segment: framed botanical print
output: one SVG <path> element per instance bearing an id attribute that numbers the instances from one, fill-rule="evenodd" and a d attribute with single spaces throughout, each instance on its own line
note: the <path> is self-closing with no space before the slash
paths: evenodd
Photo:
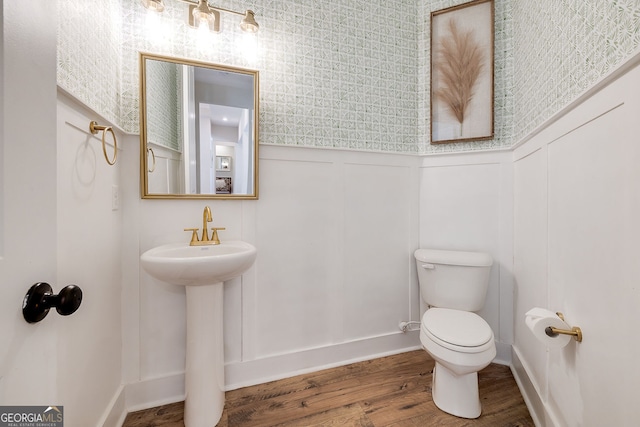
<path id="1" fill-rule="evenodd" d="M 494 5 L 493 0 L 476 0 L 431 13 L 431 91 L 430 95 L 431 125 L 431 143 L 434 144 L 493 139 L 494 129 L 494 89 Z"/>

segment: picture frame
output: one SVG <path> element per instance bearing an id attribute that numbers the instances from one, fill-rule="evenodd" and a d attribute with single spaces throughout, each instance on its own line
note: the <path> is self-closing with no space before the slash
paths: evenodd
<path id="1" fill-rule="evenodd" d="M 232 168 L 232 158 L 229 156 L 216 156 L 216 171 L 225 172 L 231 172 Z"/>
<path id="2" fill-rule="evenodd" d="M 494 138 L 494 0 L 475 0 L 470 2 L 437 11 L 431 12 L 431 41 L 430 138 L 431 144 L 437 144 L 487 140 Z"/>
<path id="3" fill-rule="evenodd" d="M 215 183 L 216 194 L 231 194 L 232 192 L 232 178 L 230 177 L 220 177 L 216 178 Z"/>

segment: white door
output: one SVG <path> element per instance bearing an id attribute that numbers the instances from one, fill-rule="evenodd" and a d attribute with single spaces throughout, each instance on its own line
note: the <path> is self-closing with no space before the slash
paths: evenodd
<path id="1" fill-rule="evenodd" d="M 1 41 L 2 67 L 0 121 L 0 274 L 0 405 L 56 405 L 57 327 L 59 316 L 50 314 L 43 322 L 29 325 L 22 317 L 22 299 L 29 288 L 34 282 L 47 281 L 58 291 L 61 286 L 52 282 L 56 275 L 56 23 L 50 17 L 56 15 L 55 2 L 41 2 L 36 12 L 24 2 L 5 1 L 1 3 L 3 8 Z"/>

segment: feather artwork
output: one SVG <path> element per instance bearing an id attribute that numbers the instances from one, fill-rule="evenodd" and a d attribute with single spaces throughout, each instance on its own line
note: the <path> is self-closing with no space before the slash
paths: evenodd
<path id="1" fill-rule="evenodd" d="M 444 38 L 438 51 L 439 56 L 434 65 L 440 74 L 441 85 L 435 92 L 436 97 L 441 100 L 460 125 L 460 136 L 462 136 L 462 127 L 470 104 L 474 95 L 474 89 L 484 67 L 481 46 L 476 40 L 472 30 L 464 32 L 459 30 L 455 20 L 451 19 L 448 23 L 450 37 Z"/>

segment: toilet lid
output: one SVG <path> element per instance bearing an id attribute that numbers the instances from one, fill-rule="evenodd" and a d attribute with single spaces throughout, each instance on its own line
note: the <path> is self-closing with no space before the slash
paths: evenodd
<path id="1" fill-rule="evenodd" d="M 438 339 L 450 344 L 463 347 L 476 347 L 484 345 L 493 338 L 493 333 L 487 322 L 475 313 L 443 308 L 431 308 L 425 312 L 422 322 L 423 326 L 431 334 Z"/>

